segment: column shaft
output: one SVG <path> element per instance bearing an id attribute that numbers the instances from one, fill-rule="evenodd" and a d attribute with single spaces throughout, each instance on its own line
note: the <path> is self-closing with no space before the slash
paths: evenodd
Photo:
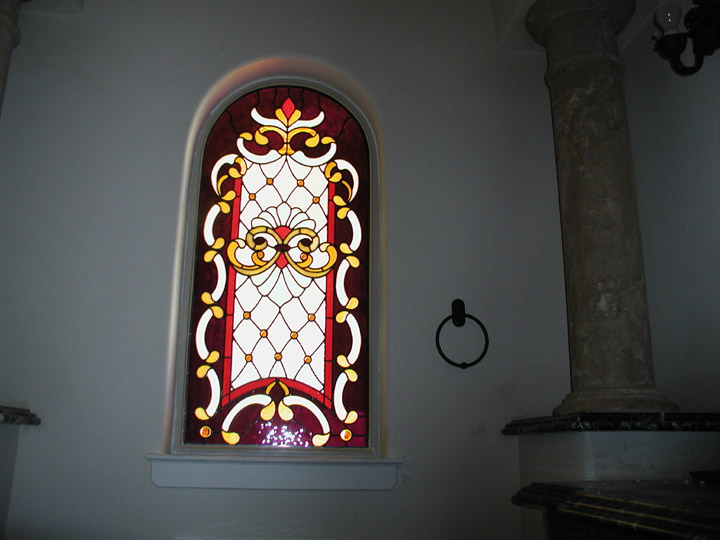
<path id="1" fill-rule="evenodd" d="M 617 48 L 617 34 L 628 22 L 634 11 L 634 0 L 540 0 L 530 10 L 527 20 L 528 30 L 537 41 L 546 47 L 548 63 L 546 82 L 550 89 L 563 240 L 572 391 L 555 410 L 556 414 L 585 411 L 642 410 L 675 410 L 676 406 L 655 392 L 644 276 L 632 162 L 622 81 L 623 67 Z"/>

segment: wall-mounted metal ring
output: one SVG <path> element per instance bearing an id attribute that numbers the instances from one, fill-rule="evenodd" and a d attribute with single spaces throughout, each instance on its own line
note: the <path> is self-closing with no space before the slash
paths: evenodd
<path id="1" fill-rule="evenodd" d="M 482 322 L 477 318 L 472 315 L 465 313 L 465 306 L 463 301 L 459 299 L 455 299 L 452 303 L 452 314 L 444 319 L 440 324 L 436 332 L 436 336 L 435 340 L 437 349 L 442 358 L 448 363 L 456 367 L 463 369 L 470 367 L 478 363 L 483 359 L 487 352 L 489 344 L 489 338 L 487 330 Z M 447 322 L 452 320 L 454 325 L 458 327 L 463 326 L 467 319 L 474 321 L 480 328 L 483 333 L 485 342 L 483 350 L 477 359 L 471 362 L 465 362 L 459 363 L 452 360 L 443 352 L 440 343 L 440 336 L 442 329 Z"/>

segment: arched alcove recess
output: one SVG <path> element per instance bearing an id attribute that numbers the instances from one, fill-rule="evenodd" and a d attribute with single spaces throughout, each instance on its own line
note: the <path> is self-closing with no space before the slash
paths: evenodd
<path id="1" fill-rule="evenodd" d="M 189 130 L 185 153 L 174 279 L 173 320 L 170 342 L 172 351 L 169 357 L 169 387 L 175 390 L 174 400 L 168 395 L 169 409 L 174 411 L 172 426 L 167 429 L 168 450 L 177 451 L 180 447 L 184 392 L 185 362 L 187 351 L 188 316 L 190 297 L 187 254 L 192 252 L 190 231 L 198 219 L 195 201 L 197 195 L 205 141 L 212 126 L 229 104 L 253 91 L 271 86 L 300 86 L 319 91 L 336 100 L 352 114 L 361 126 L 367 139 L 369 154 L 369 180 L 371 187 L 371 280 L 372 284 L 370 300 L 371 321 L 370 330 L 371 384 L 370 397 L 373 420 L 371 453 L 381 456 L 380 439 L 380 364 L 384 348 L 382 328 L 384 328 L 383 291 L 382 189 L 379 181 L 381 170 L 379 123 L 369 98 L 347 75 L 332 67 L 304 59 L 276 58 L 262 60 L 240 67 L 228 73 L 212 86 L 198 106 Z"/>

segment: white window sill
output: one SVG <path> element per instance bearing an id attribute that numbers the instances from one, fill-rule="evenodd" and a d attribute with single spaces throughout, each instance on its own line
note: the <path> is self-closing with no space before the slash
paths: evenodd
<path id="1" fill-rule="evenodd" d="M 391 490 L 397 485 L 402 459 L 395 458 L 321 459 L 305 458 L 248 458 L 232 456 L 169 454 L 151 454 L 146 456 L 151 465 L 151 481 L 158 487 L 244 489 L 309 490 Z"/>

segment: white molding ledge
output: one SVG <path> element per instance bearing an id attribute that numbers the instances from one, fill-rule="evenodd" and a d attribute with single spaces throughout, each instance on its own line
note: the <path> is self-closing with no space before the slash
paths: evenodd
<path id="1" fill-rule="evenodd" d="M 150 454 L 146 456 L 151 465 L 151 480 L 156 487 L 238 489 L 309 490 L 391 490 L 397 485 L 402 459 L 396 458 L 326 459 L 242 458 L 231 456 L 163 454 Z"/>

